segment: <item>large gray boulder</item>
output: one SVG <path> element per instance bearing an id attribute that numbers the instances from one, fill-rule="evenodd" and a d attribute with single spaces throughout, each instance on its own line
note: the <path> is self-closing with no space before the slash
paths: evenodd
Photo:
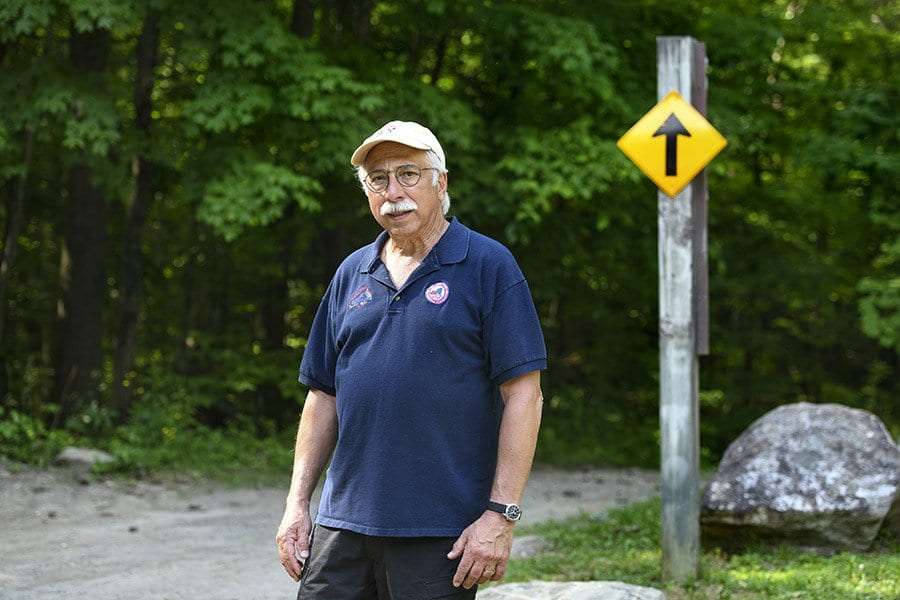
<path id="1" fill-rule="evenodd" d="M 661 591 L 651 588 L 610 581 L 568 582 L 553 582 L 534 581 L 527 583 L 503 584 L 486 588 L 479 588 L 478 600 L 665 600 L 665 595 Z"/>
<path id="2" fill-rule="evenodd" d="M 881 421 L 869 412 L 834 404 L 797 403 L 776 408 L 757 420 L 730 445 L 702 498 L 701 523 L 704 542 L 729 547 L 740 546 L 753 538 L 787 542 L 799 547 L 827 552 L 842 549 L 863 550 L 869 547 L 898 496 L 900 485 L 900 450 Z"/>

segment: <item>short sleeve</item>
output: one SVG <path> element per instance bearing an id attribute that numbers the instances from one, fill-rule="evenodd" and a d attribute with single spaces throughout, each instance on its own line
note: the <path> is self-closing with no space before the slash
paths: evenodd
<path id="1" fill-rule="evenodd" d="M 320 390 L 332 395 L 336 395 L 335 382 L 335 374 L 337 353 L 332 316 L 333 294 L 334 281 L 332 281 L 320 303 L 313 322 L 301 362 L 298 380 L 308 387 Z"/>
<path id="2" fill-rule="evenodd" d="M 547 369 L 547 360 L 544 339 L 535 307 L 526 280 L 522 279 L 504 290 L 495 298 L 491 312 L 487 315 L 484 325 L 484 336 L 485 350 L 489 360 L 491 380 L 498 385 L 515 377 L 532 371 Z"/>

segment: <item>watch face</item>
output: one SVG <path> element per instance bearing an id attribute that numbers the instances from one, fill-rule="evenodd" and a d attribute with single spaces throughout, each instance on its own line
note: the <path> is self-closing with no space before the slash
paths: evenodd
<path id="1" fill-rule="evenodd" d="M 505 516 L 508 520 L 512 521 L 516 521 L 520 519 L 522 514 L 521 510 L 518 506 L 514 504 L 509 504 L 506 509 Z"/>

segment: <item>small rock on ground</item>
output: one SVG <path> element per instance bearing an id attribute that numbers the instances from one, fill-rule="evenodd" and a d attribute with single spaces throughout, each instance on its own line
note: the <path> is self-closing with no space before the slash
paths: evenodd
<path id="1" fill-rule="evenodd" d="M 514 537 L 511 550 L 510 557 L 516 559 L 532 557 L 550 548 L 550 543 L 539 535 L 525 535 L 527 536 Z"/>
<path id="2" fill-rule="evenodd" d="M 65 464 L 75 466 L 90 467 L 97 463 L 109 463 L 115 460 L 113 456 L 101 450 L 91 448 L 73 447 L 70 446 L 63 449 L 55 459 L 56 464 Z"/>

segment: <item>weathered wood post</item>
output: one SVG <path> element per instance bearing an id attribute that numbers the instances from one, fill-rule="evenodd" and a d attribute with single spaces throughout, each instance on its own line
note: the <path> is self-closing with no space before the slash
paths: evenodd
<path id="1" fill-rule="evenodd" d="M 704 44 L 689 37 L 657 37 L 658 69 L 657 78 L 659 102 L 618 140 L 617 145 L 659 188 L 658 201 L 660 331 L 660 400 L 663 576 L 668 580 L 684 581 L 696 577 L 699 555 L 699 373 L 698 356 L 709 354 L 707 247 L 707 195 L 705 167 L 727 144 L 727 140 L 706 120 L 706 56 Z"/>
<path id="2" fill-rule="evenodd" d="M 662 192 L 658 192 L 658 235 L 660 323 L 660 402 L 663 577 L 675 581 L 684 581 L 697 576 L 699 549 L 699 375 L 698 354 L 708 354 L 708 320 L 706 242 L 706 176 L 702 173 L 673 198 Z M 690 37 L 657 37 L 658 66 L 658 96 L 661 100 L 674 89 L 702 113 L 706 113 L 706 58 L 704 45 Z"/>

